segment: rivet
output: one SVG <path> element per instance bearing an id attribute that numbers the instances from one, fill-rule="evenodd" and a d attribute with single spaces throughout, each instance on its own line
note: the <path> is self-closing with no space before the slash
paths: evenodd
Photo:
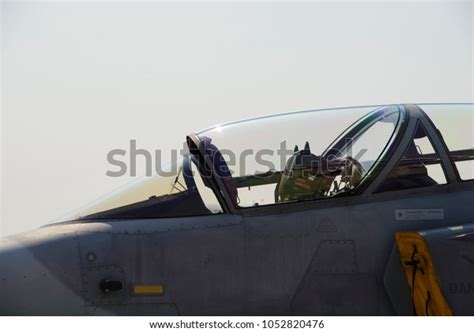
<path id="1" fill-rule="evenodd" d="M 96 255 L 94 253 L 90 252 L 87 255 L 87 260 L 90 262 L 92 262 L 96 260 Z"/>

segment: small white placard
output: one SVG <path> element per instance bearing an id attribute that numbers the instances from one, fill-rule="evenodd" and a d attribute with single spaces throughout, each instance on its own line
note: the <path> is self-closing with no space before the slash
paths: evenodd
<path id="1" fill-rule="evenodd" d="M 400 209 L 395 211 L 395 220 L 401 220 L 399 221 L 408 220 L 444 220 L 444 209 Z"/>

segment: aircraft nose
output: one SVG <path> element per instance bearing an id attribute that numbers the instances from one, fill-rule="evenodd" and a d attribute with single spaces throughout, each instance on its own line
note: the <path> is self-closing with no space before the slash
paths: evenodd
<path id="1" fill-rule="evenodd" d="M 66 234 L 50 236 L 44 230 L 0 239 L 0 315 L 28 315 L 83 314 L 82 286 L 77 246 L 73 237 Z"/>

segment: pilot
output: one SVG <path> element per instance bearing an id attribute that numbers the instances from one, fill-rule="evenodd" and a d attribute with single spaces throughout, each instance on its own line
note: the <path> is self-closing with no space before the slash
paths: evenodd
<path id="1" fill-rule="evenodd" d="M 322 156 L 317 156 L 311 153 L 309 143 L 306 142 L 304 149 L 299 151 L 297 146 L 295 146 L 295 151 L 293 156 L 289 158 L 284 171 L 282 177 L 275 190 L 275 202 L 282 202 L 313 199 L 320 198 L 352 189 L 360 180 L 362 176 L 362 168 L 358 162 L 351 157 L 329 159 Z"/>

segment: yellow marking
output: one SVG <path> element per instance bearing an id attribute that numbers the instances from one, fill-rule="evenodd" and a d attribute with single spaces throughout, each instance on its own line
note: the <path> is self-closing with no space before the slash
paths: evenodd
<path id="1" fill-rule="evenodd" d="M 133 294 L 136 295 L 163 295 L 164 291 L 164 285 L 158 284 L 154 284 L 156 285 L 134 285 L 133 290 Z"/>
<path id="2" fill-rule="evenodd" d="M 443 296 L 429 250 L 422 236 L 416 232 L 397 232 L 395 235 L 396 241 L 400 254 L 402 267 L 412 294 L 412 299 L 416 315 L 437 315 L 448 316 L 452 315 L 452 311 L 450 307 Z M 414 275 L 414 265 L 417 267 Z"/>

